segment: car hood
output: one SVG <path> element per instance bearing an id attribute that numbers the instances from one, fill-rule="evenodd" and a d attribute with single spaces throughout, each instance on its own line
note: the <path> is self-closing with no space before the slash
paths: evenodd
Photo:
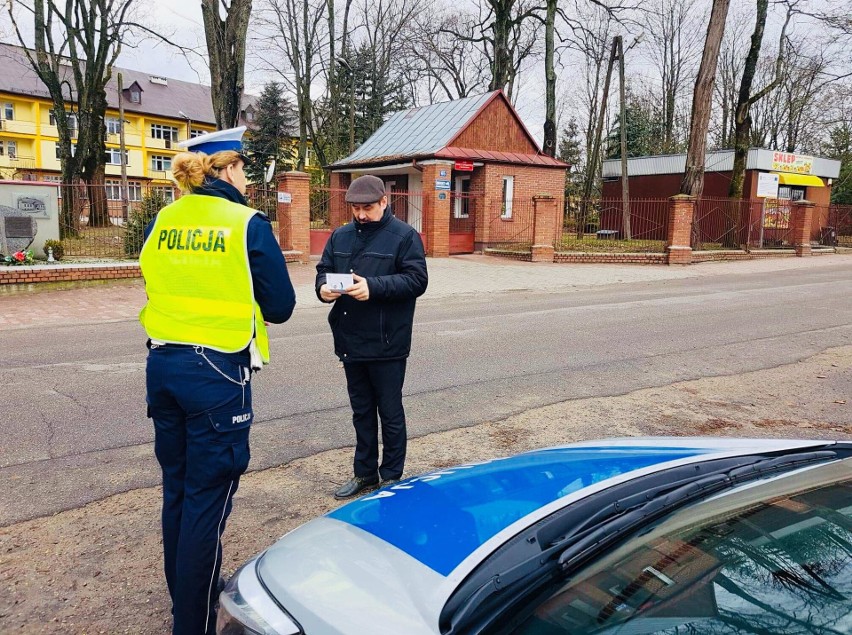
<path id="1" fill-rule="evenodd" d="M 370 633 L 375 635 L 437 633 L 440 609 L 459 582 L 486 556 L 525 527 L 575 501 L 638 476 L 680 465 L 716 458 L 777 450 L 825 445 L 825 441 L 770 441 L 730 439 L 642 438 L 588 442 L 524 453 L 519 455 L 440 470 L 409 479 L 356 500 L 291 532 L 269 549 L 259 562 L 258 575 L 272 595 L 310 633 Z"/>

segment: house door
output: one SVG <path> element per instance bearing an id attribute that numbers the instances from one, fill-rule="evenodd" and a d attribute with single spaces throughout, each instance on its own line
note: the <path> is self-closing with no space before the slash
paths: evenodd
<path id="1" fill-rule="evenodd" d="M 471 181 L 470 174 L 454 177 L 451 201 L 451 215 L 449 233 L 449 253 L 452 255 L 456 254 L 473 253 L 475 236 L 475 218 L 476 204 L 472 197 L 470 187 Z"/>

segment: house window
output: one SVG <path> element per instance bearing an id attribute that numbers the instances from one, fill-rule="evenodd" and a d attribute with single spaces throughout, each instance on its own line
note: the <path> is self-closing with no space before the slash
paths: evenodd
<path id="1" fill-rule="evenodd" d="M 160 139 L 172 141 L 177 141 L 178 137 L 178 129 L 175 127 L 159 124 L 151 124 L 151 137 L 155 139 Z"/>
<path id="2" fill-rule="evenodd" d="M 116 148 L 107 148 L 105 152 L 105 163 L 109 165 L 121 165 L 121 154 L 120 149 Z M 125 151 L 125 165 L 129 165 L 127 154 Z"/>
<path id="3" fill-rule="evenodd" d="M 6 142 L 6 148 L 7 156 L 11 159 L 17 159 L 17 142 L 11 140 Z"/>
<path id="4" fill-rule="evenodd" d="M 121 181 L 116 179 L 105 179 L 105 186 L 106 192 L 108 200 L 121 200 Z M 141 198 L 141 185 L 137 182 L 128 182 L 128 200 L 132 202 L 138 202 Z"/>
<path id="5" fill-rule="evenodd" d="M 141 102 L 141 92 L 137 90 L 131 90 L 130 93 L 130 99 L 131 103 L 138 104 Z"/>
<path id="6" fill-rule="evenodd" d="M 109 117 L 105 119 L 105 125 L 107 134 L 120 134 L 121 125 L 120 118 Z"/>
<path id="7" fill-rule="evenodd" d="M 5 152 L 5 145 L 3 141 L 1 139 L 0 142 L 0 156 L 4 156 Z"/>
<path id="8" fill-rule="evenodd" d="M 164 171 L 171 170 L 172 164 L 172 158 L 167 156 L 156 155 L 152 155 L 151 160 L 151 169 L 155 171 Z"/>
<path id="9" fill-rule="evenodd" d="M 41 178 L 42 181 L 47 182 L 56 183 L 60 183 L 61 181 L 61 176 L 57 175 L 43 175 Z"/>
<path id="10" fill-rule="evenodd" d="M 304 164 L 306 167 L 311 165 L 311 164 L 313 157 L 313 152 L 311 147 L 306 147 L 305 160 Z"/>
<path id="11" fill-rule="evenodd" d="M 121 185 L 120 181 L 106 179 L 104 183 L 105 183 L 105 190 L 107 199 L 116 201 L 121 200 Z"/>
<path id="12" fill-rule="evenodd" d="M 514 189 L 514 176 L 504 176 L 502 180 L 502 194 L 501 217 L 503 219 L 512 219 L 513 187 Z"/>
<path id="13" fill-rule="evenodd" d="M 174 188 L 167 186 L 155 186 L 151 188 L 151 191 L 161 194 L 166 202 L 166 203 L 170 203 L 174 202 Z"/>
<path id="14" fill-rule="evenodd" d="M 458 219 L 465 218 L 469 218 L 470 198 L 470 187 L 471 181 L 468 175 L 463 177 L 455 177 L 455 186 L 454 217 Z"/>
<path id="15" fill-rule="evenodd" d="M 5 119 L 10 120 L 14 120 L 14 103 L 4 103 L 3 110 L 3 115 Z"/>
<path id="16" fill-rule="evenodd" d="M 203 130 L 199 129 L 191 129 L 190 134 L 190 138 L 194 138 L 207 134 L 207 132 Z"/>

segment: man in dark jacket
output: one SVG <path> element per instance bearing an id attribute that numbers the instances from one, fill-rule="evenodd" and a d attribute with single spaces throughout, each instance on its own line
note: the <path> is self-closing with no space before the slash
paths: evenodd
<path id="1" fill-rule="evenodd" d="M 423 244 L 415 229 L 391 215 L 382 179 L 372 176 L 362 176 L 353 181 L 345 195 L 355 221 L 335 230 L 329 238 L 317 268 L 316 291 L 321 302 L 334 303 L 329 315 L 336 353 L 344 366 L 356 434 L 354 477 L 334 493 L 337 499 L 349 498 L 382 481 L 386 483 L 399 480 L 403 473 L 407 439 L 405 415 L 402 403 L 402 389 L 410 347 L 416 298 L 426 291 L 428 279 Z M 354 283 L 341 291 L 330 290 L 325 277 L 330 273 L 352 274 Z M 378 460 L 378 421 L 381 417 L 383 450 L 381 465 Z"/>

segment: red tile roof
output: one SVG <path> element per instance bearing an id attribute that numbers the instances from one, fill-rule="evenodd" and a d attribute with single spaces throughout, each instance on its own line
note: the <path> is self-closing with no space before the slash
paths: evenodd
<path id="1" fill-rule="evenodd" d="M 528 154 L 456 147 L 448 146 L 437 151 L 434 156 L 438 158 L 475 160 L 540 166 L 566 169 L 570 167 L 567 163 L 543 154 Z"/>

